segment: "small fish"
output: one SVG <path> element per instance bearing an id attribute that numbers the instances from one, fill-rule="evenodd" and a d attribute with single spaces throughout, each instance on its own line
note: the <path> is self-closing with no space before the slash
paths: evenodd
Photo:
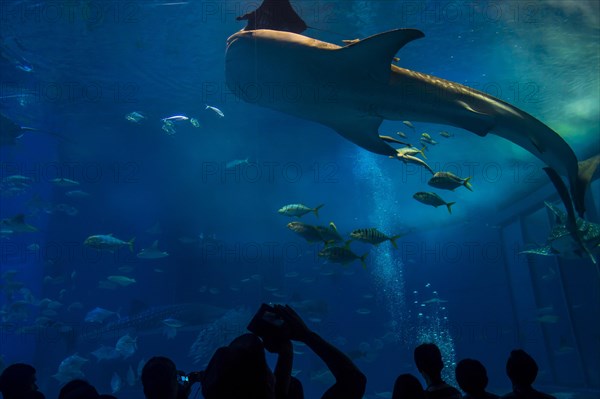
<path id="1" fill-rule="evenodd" d="M 449 203 L 445 201 L 440 197 L 436 194 L 431 192 L 418 192 L 413 195 L 413 198 L 420 202 L 424 204 L 433 206 L 437 208 L 438 206 L 445 205 L 451 215 L 451 206 L 455 204 L 455 202 L 449 202 Z"/>
<path id="2" fill-rule="evenodd" d="M 416 157 L 403 152 L 397 151 L 396 159 L 400 160 L 401 161 L 406 164 L 410 164 L 410 163 L 418 165 L 423 167 L 429 171 L 432 175 L 435 174 L 435 173 L 431 167 L 424 161 L 419 158 Z M 392 157 L 390 156 L 390 158 L 394 158 Z"/>
<path id="3" fill-rule="evenodd" d="M 158 249 L 158 240 L 155 240 L 152 245 L 151 247 L 143 249 L 137 254 L 137 257 L 143 259 L 157 259 L 167 257 L 170 255 L 166 252 L 162 251 Z"/>
<path id="4" fill-rule="evenodd" d="M 448 138 L 454 137 L 454 135 L 449 133 L 446 131 L 440 131 L 440 135 L 443 137 Z"/>
<path id="5" fill-rule="evenodd" d="M 168 135 L 174 135 L 176 132 L 174 125 L 175 124 L 171 121 L 167 120 L 168 121 L 164 121 L 162 128 Z"/>
<path id="6" fill-rule="evenodd" d="M 56 178 L 49 181 L 56 186 L 63 187 L 71 187 L 78 186 L 81 184 L 80 183 L 74 180 L 66 178 Z"/>
<path id="7" fill-rule="evenodd" d="M 131 122 L 134 123 L 138 123 L 146 118 L 144 115 L 138 112 L 134 111 L 126 115 L 125 118 L 126 120 Z"/>
<path id="8" fill-rule="evenodd" d="M 81 357 L 77 353 L 64 359 L 59 366 L 58 371 L 55 375 L 51 376 L 59 381 L 59 382 L 64 383 L 73 379 L 80 378 L 84 378 L 84 374 L 81 370 L 82 366 L 89 360 Z"/>
<path id="9" fill-rule="evenodd" d="M 356 310 L 356 313 L 359 314 L 363 315 L 367 315 L 371 313 L 371 310 L 367 308 L 360 308 Z"/>
<path id="10" fill-rule="evenodd" d="M 20 185 L 18 186 L 28 185 L 33 182 L 33 179 L 29 177 L 21 175 L 10 175 L 1 180 L 3 181 L 1 182 L 13 185 Z"/>
<path id="11" fill-rule="evenodd" d="M 287 224 L 287 227 L 310 243 L 317 242 L 322 242 L 322 238 L 321 234 L 318 229 L 314 226 L 303 223 L 301 222 L 295 221 Z"/>
<path id="12" fill-rule="evenodd" d="M 136 283 L 136 279 L 125 276 L 119 275 L 112 275 L 107 277 L 107 280 L 115 284 L 117 284 L 124 287 Z"/>
<path id="13" fill-rule="evenodd" d="M 421 137 L 427 140 L 432 140 L 432 137 L 427 133 L 423 133 L 422 132 Z"/>
<path id="14" fill-rule="evenodd" d="M 89 237 L 84 241 L 84 245 L 100 250 L 107 250 L 112 252 L 117 249 L 123 246 L 128 246 L 132 254 L 134 250 L 133 245 L 136 238 L 133 238 L 127 242 L 112 236 L 112 234 L 108 234 L 106 235 L 93 235 Z"/>
<path id="15" fill-rule="evenodd" d="M 121 337 L 117 342 L 115 348 L 118 353 L 125 359 L 133 355 L 137 349 L 137 338 L 134 338 L 127 334 Z"/>
<path id="16" fill-rule="evenodd" d="M 421 137 L 420 140 L 421 143 L 424 144 L 436 145 L 439 143 L 431 138 L 429 138 Z"/>
<path id="17" fill-rule="evenodd" d="M 116 359 L 120 357 L 120 355 L 115 349 L 115 348 L 104 345 L 103 345 L 91 353 L 97 359 L 97 363 L 103 360 L 112 360 Z"/>
<path id="18" fill-rule="evenodd" d="M 247 157 L 246 159 L 242 159 L 234 160 L 227 162 L 225 166 L 226 169 L 233 169 L 239 166 L 248 164 L 249 163 L 249 159 Z"/>
<path id="19" fill-rule="evenodd" d="M 210 110 L 214 112 L 219 118 L 223 118 L 225 116 L 223 112 L 219 109 L 215 107 L 207 105 L 206 106 L 205 110 Z"/>
<path id="20" fill-rule="evenodd" d="M 423 301 L 424 304 L 443 303 L 447 303 L 448 301 L 436 297 L 428 300 Z"/>
<path id="21" fill-rule="evenodd" d="M 399 131 L 395 133 L 397 134 L 397 135 L 403 138 L 408 138 L 406 134 L 400 131 Z"/>
<path id="22" fill-rule="evenodd" d="M 133 369 L 131 365 L 129 365 L 129 366 L 126 377 L 126 381 L 129 387 L 136 385 L 135 384 L 135 380 L 136 382 L 135 375 Z"/>
<path id="23" fill-rule="evenodd" d="M 374 245 L 378 245 L 381 243 L 389 240 L 394 248 L 398 248 L 395 241 L 403 235 L 398 235 L 390 237 L 381 232 L 375 228 L 366 228 L 364 229 L 356 229 L 350 233 L 351 238 L 363 242 L 369 243 Z"/>
<path id="24" fill-rule="evenodd" d="M 174 122 L 187 121 L 190 119 L 186 116 L 180 115 L 176 115 L 174 116 L 173 116 L 161 119 L 164 122 Z"/>
<path id="25" fill-rule="evenodd" d="M 457 176 L 450 172 L 437 172 L 431 178 L 428 182 L 428 185 L 440 189 L 444 189 L 452 191 L 461 186 L 463 186 L 472 192 L 472 186 L 470 183 L 471 177 L 465 178 L 464 179 Z"/>
<path id="26" fill-rule="evenodd" d="M 190 123 L 196 128 L 200 128 L 200 125 L 199 121 L 195 118 L 190 118 Z"/>
<path id="27" fill-rule="evenodd" d="M 85 198 L 90 197 L 91 194 L 81 190 L 73 190 L 65 193 L 66 196 L 70 198 L 81 199 Z"/>
<path id="28" fill-rule="evenodd" d="M 367 253 L 361 256 L 359 256 L 352 252 L 349 247 L 349 243 L 344 246 L 327 246 L 320 251 L 319 250 L 318 256 L 326 259 L 331 262 L 346 265 L 355 261 L 359 259 L 364 268 L 366 268 L 366 259 Z"/>
<path id="29" fill-rule="evenodd" d="M 402 121 L 402 123 L 406 125 L 408 127 L 414 130 L 415 128 L 413 124 L 409 121 Z"/>
<path id="30" fill-rule="evenodd" d="M 118 393 L 121 390 L 122 386 L 122 380 L 118 373 L 114 372 L 112 377 L 111 380 L 111 384 L 112 394 Z"/>
<path id="31" fill-rule="evenodd" d="M 302 204 L 289 204 L 279 209 L 278 212 L 280 214 L 292 217 L 300 217 L 310 212 L 314 213 L 317 218 L 319 209 L 325 205 L 323 203 L 315 208 L 310 208 Z"/>

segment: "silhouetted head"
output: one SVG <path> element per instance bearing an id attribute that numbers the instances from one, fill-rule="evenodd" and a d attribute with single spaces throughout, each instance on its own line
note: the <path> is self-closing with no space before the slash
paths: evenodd
<path id="1" fill-rule="evenodd" d="M 444 366 L 439 348 L 434 343 L 425 343 L 416 347 L 414 351 L 414 361 L 419 371 L 434 380 L 441 378 L 441 372 Z"/>
<path id="2" fill-rule="evenodd" d="M 95 399 L 99 398 L 99 395 L 95 387 L 93 387 L 89 382 L 80 379 L 76 379 L 69 382 L 62 387 L 60 391 L 58 399 Z"/>
<path id="3" fill-rule="evenodd" d="M 269 399 L 274 398 L 273 376 L 266 362 L 264 347 L 261 340 L 255 334 L 244 334 L 233 340 L 229 346 L 219 348 L 212 357 L 206 369 L 202 383 L 202 393 L 206 399 L 236 398 L 241 399 Z"/>
<path id="4" fill-rule="evenodd" d="M 166 357 L 158 356 L 151 359 L 143 366 L 141 378 L 144 393 L 147 399 L 176 399 L 178 394 L 177 371 L 176 367 L 173 361 Z"/>
<path id="5" fill-rule="evenodd" d="M 28 364 L 18 363 L 9 366 L 4 370 L 0 376 L 0 392 L 2 392 L 4 399 L 20 398 L 29 393 L 37 391 L 36 378 L 36 369 Z"/>
<path id="6" fill-rule="evenodd" d="M 480 394 L 484 393 L 488 383 L 488 379 L 486 370 L 482 363 L 477 360 L 471 359 L 464 359 L 457 363 L 455 371 L 456 379 L 460 388 L 466 393 L 472 395 Z"/>
<path id="7" fill-rule="evenodd" d="M 398 376 L 395 382 L 392 397 L 392 399 L 425 399 L 425 393 L 423 388 L 421 384 L 417 378 L 411 374 L 402 374 Z"/>
<path id="8" fill-rule="evenodd" d="M 506 372 L 513 385 L 513 386 L 524 387 L 532 385 L 537 376 L 538 370 L 537 364 L 533 358 L 523 350 L 519 349 L 511 352 L 506 364 Z"/>

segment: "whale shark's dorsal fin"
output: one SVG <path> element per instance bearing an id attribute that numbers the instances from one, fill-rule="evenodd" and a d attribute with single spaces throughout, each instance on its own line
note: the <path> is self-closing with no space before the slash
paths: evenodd
<path id="1" fill-rule="evenodd" d="M 307 29 L 307 25 L 295 11 L 291 5 L 289 0 L 264 0 L 260 6 L 256 10 L 236 18 L 239 20 L 248 20 L 247 26 L 241 30 L 247 31 L 250 30 L 267 29 L 281 31 L 285 31 L 299 34 L 303 32 Z"/>
<path id="2" fill-rule="evenodd" d="M 406 44 L 416 39 L 424 37 L 424 33 L 415 29 L 397 29 L 371 36 L 363 40 L 357 41 L 342 48 L 341 51 L 346 54 L 354 60 L 359 59 L 362 65 L 368 64 L 369 72 L 370 76 L 379 81 L 388 82 L 391 68 L 390 66 L 396 53 Z"/>

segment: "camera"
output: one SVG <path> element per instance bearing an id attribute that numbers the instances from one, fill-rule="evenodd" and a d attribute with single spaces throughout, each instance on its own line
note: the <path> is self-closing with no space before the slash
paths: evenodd
<path id="1" fill-rule="evenodd" d="M 288 327 L 285 322 L 276 312 L 273 306 L 263 303 L 246 328 L 251 332 L 263 338 L 283 338 L 288 336 Z"/>
<path id="2" fill-rule="evenodd" d="M 177 378 L 177 382 L 180 384 L 185 385 L 189 385 L 193 384 L 197 382 L 201 382 L 203 374 L 204 373 L 200 371 L 190 372 L 190 373 L 186 375 L 184 371 L 178 371 Z"/>

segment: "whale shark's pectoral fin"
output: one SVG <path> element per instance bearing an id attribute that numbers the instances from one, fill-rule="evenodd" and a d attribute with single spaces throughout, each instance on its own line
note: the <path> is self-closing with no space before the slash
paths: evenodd
<path id="1" fill-rule="evenodd" d="M 381 82 L 387 83 L 389 79 L 391 71 L 391 64 L 396 53 L 406 44 L 416 39 L 424 37 L 423 32 L 415 29 L 398 29 L 374 35 L 367 38 L 350 44 L 340 49 L 341 52 L 348 57 L 348 65 L 354 65 L 361 68 L 374 79 Z"/>
<path id="2" fill-rule="evenodd" d="M 397 153 L 395 149 L 380 138 L 378 131 L 379 127 L 382 123 L 382 119 L 377 117 L 356 115 L 356 116 L 349 115 L 332 123 L 327 123 L 342 136 L 363 148 L 371 152 L 388 156 L 393 156 Z"/>
<path id="3" fill-rule="evenodd" d="M 294 10 L 288 0 L 264 0 L 260 6 L 256 10 L 236 18 L 239 20 L 248 20 L 247 26 L 243 29 L 244 31 L 262 29 L 267 29 L 281 31 L 285 31 L 299 34 L 303 32 L 307 29 L 307 25 L 302 19 Z"/>

